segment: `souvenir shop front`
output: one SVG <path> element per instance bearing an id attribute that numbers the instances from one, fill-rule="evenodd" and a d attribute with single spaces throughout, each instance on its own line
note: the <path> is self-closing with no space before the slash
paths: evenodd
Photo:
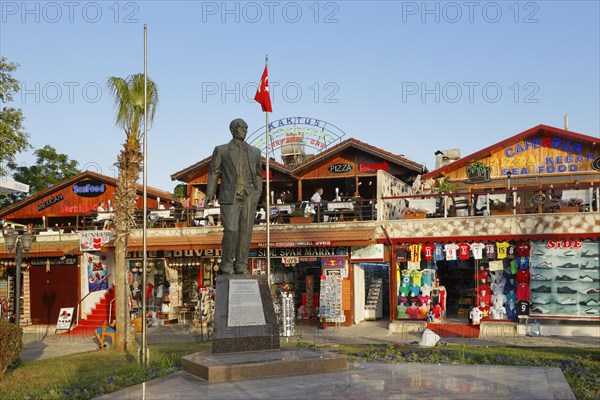
<path id="1" fill-rule="evenodd" d="M 393 308 L 394 318 L 398 320 L 409 319 L 477 324 L 481 321 L 517 321 L 519 317 L 551 318 L 573 320 L 599 320 L 600 281 L 599 240 L 566 238 L 553 240 L 499 237 L 494 240 L 456 241 L 395 244 L 393 248 L 395 259 L 395 292 Z"/>
<path id="2" fill-rule="evenodd" d="M 199 301 L 204 293 L 213 295 L 216 277 L 219 270 L 221 249 L 196 249 L 194 250 L 155 250 L 147 252 L 147 265 L 146 288 L 142 288 L 142 272 L 143 252 L 128 252 L 128 270 L 127 277 L 129 289 L 129 301 L 132 319 L 139 317 L 142 305 L 142 296 L 146 296 L 149 314 L 150 323 L 155 326 L 167 323 L 199 323 Z"/>
<path id="3" fill-rule="evenodd" d="M 299 323 L 309 323 L 314 324 L 326 322 L 348 325 L 352 323 L 352 291 L 350 275 L 349 252 L 347 246 L 316 246 L 311 242 L 297 243 L 300 247 L 275 246 L 270 249 L 270 269 L 271 289 L 274 296 L 276 311 L 282 322 L 291 317 Z M 266 247 L 250 250 L 250 258 L 251 274 L 256 275 L 267 275 Z"/>

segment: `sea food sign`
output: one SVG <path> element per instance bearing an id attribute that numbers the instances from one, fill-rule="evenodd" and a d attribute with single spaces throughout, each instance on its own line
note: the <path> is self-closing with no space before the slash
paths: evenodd
<path id="1" fill-rule="evenodd" d="M 79 196 L 84 197 L 96 197 L 102 195 L 106 190 L 105 184 L 92 180 L 85 180 L 74 184 L 72 188 L 74 193 Z"/>
<path id="2" fill-rule="evenodd" d="M 583 153 L 583 144 L 571 142 L 570 140 L 557 137 L 536 137 L 515 144 L 504 149 L 504 155 L 508 160 L 507 164 L 502 169 L 502 175 L 506 175 L 509 171 L 512 175 L 520 175 L 569 172 L 574 172 L 579 170 L 579 164 L 586 162 L 592 162 L 597 156 L 593 153 Z M 567 155 L 555 155 L 544 157 L 541 159 L 531 156 L 530 151 L 542 148 L 548 148 L 563 151 Z M 516 162 L 518 158 L 522 162 Z"/>

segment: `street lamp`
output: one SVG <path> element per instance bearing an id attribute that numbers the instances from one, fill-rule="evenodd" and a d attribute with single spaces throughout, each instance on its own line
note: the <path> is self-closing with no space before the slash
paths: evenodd
<path id="1" fill-rule="evenodd" d="M 23 253 L 24 250 L 26 257 L 31 247 L 33 241 L 33 237 L 29 232 L 19 235 L 17 231 L 13 229 L 8 229 L 3 232 L 4 239 L 9 255 L 15 247 L 16 244 L 16 271 L 15 316 L 15 322 L 17 326 L 20 326 L 20 313 L 21 281 L 21 268 Z"/>

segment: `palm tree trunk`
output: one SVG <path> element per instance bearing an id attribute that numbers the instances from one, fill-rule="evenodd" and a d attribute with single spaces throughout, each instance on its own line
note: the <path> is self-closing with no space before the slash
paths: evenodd
<path id="1" fill-rule="evenodd" d="M 118 349 L 126 349 L 132 338 L 130 330 L 131 325 L 128 298 L 128 287 L 127 276 L 128 266 L 126 261 L 128 240 L 131 230 L 135 225 L 135 213 L 137 197 L 136 190 L 137 181 L 141 168 L 142 157 L 138 140 L 129 140 L 124 144 L 124 148 L 119 155 L 117 163 L 119 170 L 118 184 L 115 194 L 115 229 L 116 233 L 115 248 L 115 287 L 117 326 L 123 328 L 117 330 L 116 344 Z M 146 288 L 141 288 L 144 296 Z M 145 316 L 141 316 L 144 323 Z"/>

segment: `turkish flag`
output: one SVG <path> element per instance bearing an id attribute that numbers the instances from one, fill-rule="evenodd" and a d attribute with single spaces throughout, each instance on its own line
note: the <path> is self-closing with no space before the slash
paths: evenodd
<path id="1" fill-rule="evenodd" d="M 260 84 L 255 96 L 254 100 L 261 104 L 262 108 L 262 111 L 267 112 L 272 112 L 271 100 L 270 99 L 268 84 L 268 69 L 266 64 L 262 75 Z"/>

